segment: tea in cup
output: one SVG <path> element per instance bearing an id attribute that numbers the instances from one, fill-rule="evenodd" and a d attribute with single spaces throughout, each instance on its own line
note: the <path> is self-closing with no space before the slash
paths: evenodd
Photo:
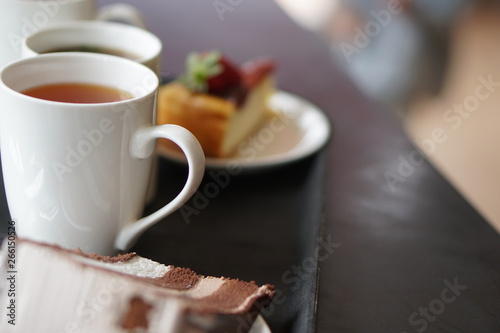
<path id="1" fill-rule="evenodd" d="M 155 100 L 159 81 L 156 73 L 144 66 L 128 59 L 102 54 L 70 52 L 45 54 L 10 63 L 0 71 L 0 136 L 3 173 L 9 210 L 20 237 L 57 244 L 67 248 L 76 248 L 105 255 L 115 254 L 117 250 L 127 250 L 145 230 L 176 210 L 196 192 L 204 173 L 204 154 L 198 142 L 192 134 L 182 127 L 171 125 L 154 126 Z M 178 196 L 162 208 L 148 216 L 141 218 L 151 171 L 153 150 L 156 138 L 166 138 L 176 143 L 185 153 L 189 163 L 189 172 L 186 184 Z"/>

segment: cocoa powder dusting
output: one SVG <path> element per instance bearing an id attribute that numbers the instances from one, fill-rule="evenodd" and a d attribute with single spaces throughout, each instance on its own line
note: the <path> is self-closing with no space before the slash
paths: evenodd
<path id="1" fill-rule="evenodd" d="M 78 248 L 79 249 L 75 250 L 76 254 L 77 254 L 86 258 L 106 263 L 110 263 L 125 262 L 130 260 L 136 256 L 137 256 L 137 254 L 133 252 L 132 253 L 122 254 L 115 256 L 104 256 L 94 253 L 86 253 L 82 251 L 82 250 Z"/>
<path id="2" fill-rule="evenodd" d="M 190 269 L 186 268 L 173 267 L 163 276 L 159 278 L 145 278 L 150 282 L 156 285 L 167 288 L 172 289 L 180 290 L 184 290 L 192 288 L 202 277 Z"/>

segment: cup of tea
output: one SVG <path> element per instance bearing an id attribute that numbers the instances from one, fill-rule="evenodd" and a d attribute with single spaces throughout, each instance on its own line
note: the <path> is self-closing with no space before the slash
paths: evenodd
<path id="1" fill-rule="evenodd" d="M 102 54 L 70 52 L 45 54 L 10 63 L 0 71 L 0 128 L 1 158 L 8 205 L 12 219 L 16 221 L 18 236 L 101 254 L 114 254 L 118 250 L 127 250 L 145 230 L 177 209 L 196 192 L 204 173 L 204 154 L 197 140 L 189 131 L 174 125 L 154 126 L 155 101 L 159 81 L 157 75 L 147 67 L 128 59 Z M 141 218 L 145 202 L 156 138 L 165 138 L 174 142 L 184 151 L 189 163 L 188 181 L 177 197 L 156 212 Z"/>
<path id="2" fill-rule="evenodd" d="M 126 22 L 140 27 L 144 27 L 144 22 L 139 12 L 131 5 L 119 3 L 109 5 L 97 8 L 95 0 L 0 0 L 0 68 L 12 61 L 18 60 L 21 56 L 21 45 L 24 38 L 40 29 L 47 27 L 52 24 L 62 22 L 82 20 L 102 20 Z"/>
<path id="3" fill-rule="evenodd" d="M 158 37 L 144 29 L 129 25 L 120 23 L 99 21 L 75 21 L 55 24 L 37 31 L 24 39 L 21 48 L 21 53 L 22 57 L 26 57 L 35 56 L 41 54 L 57 52 L 87 52 L 108 54 L 119 56 L 133 60 L 142 64 L 148 67 L 159 74 L 160 58 L 162 48 L 162 44 Z"/>

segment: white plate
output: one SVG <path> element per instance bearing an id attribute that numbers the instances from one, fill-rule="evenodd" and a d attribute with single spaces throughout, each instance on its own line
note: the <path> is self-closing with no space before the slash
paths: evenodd
<path id="1" fill-rule="evenodd" d="M 261 315 L 259 315 L 252 326 L 249 332 L 247 333 L 271 333 L 271 331 L 267 324 Z"/>
<path id="2" fill-rule="evenodd" d="M 206 157 L 206 167 L 220 169 L 230 167 L 234 170 L 240 166 L 243 170 L 268 168 L 286 164 L 306 157 L 319 150 L 328 141 L 331 131 L 330 123 L 324 112 L 310 102 L 296 95 L 281 90 L 272 95 L 269 102 L 272 115 L 262 123 L 260 128 L 238 147 L 237 151 L 233 156 L 225 158 L 218 158 Z M 163 147 L 158 149 L 158 154 L 175 161 L 186 163 L 186 158 L 179 152 Z"/>

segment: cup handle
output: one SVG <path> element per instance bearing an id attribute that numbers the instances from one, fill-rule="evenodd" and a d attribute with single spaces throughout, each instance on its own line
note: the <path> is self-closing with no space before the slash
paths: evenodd
<path id="1" fill-rule="evenodd" d="M 100 7 L 97 17 L 98 20 L 107 21 L 116 21 L 126 23 L 141 28 L 146 29 L 146 25 L 144 20 L 142 16 L 138 10 L 133 6 L 128 4 L 122 3 L 117 3 Z"/>
<path id="2" fill-rule="evenodd" d="M 205 164 L 205 157 L 201 146 L 193 134 L 184 128 L 176 125 L 168 124 L 143 128 L 137 131 L 131 140 L 130 150 L 131 156 L 141 159 L 149 157 L 154 152 L 155 140 L 158 138 L 165 138 L 174 142 L 182 149 L 187 158 L 189 170 L 187 181 L 182 190 L 172 201 L 153 213 L 129 225 L 124 227 L 118 235 L 115 242 L 115 247 L 120 250 L 126 250 L 132 246 L 143 232 L 165 217 L 181 207 L 197 190 L 204 176 Z"/>

